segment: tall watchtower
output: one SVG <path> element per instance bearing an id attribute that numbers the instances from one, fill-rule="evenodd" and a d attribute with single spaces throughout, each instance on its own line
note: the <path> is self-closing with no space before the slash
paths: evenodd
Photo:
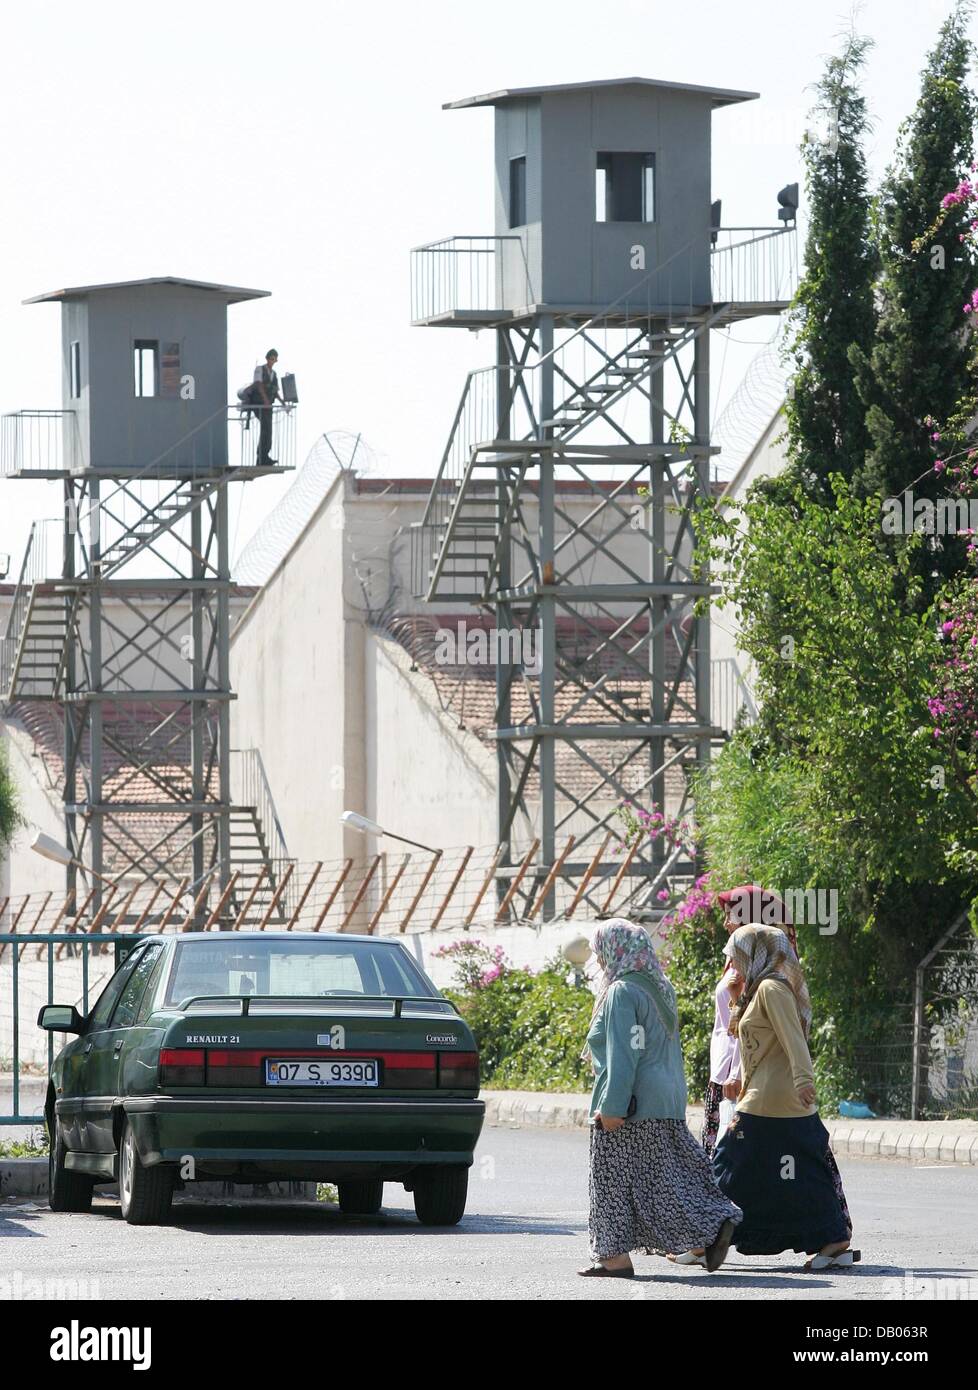
<path id="1" fill-rule="evenodd" d="M 8 478 L 48 479 L 60 484 L 59 516 L 33 524 L 3 642 L 2 697 L 8 706 L 62 725 L 63 765 L 61 780 L 71 890 L 79 865 L 92 872 L 95 907 L 109 879 L 115 892 L 150 877 L 181 885 L 203 905 L 221 894 L 232 872 L 229 641 L 230 564 L 228 524 L 228 486 L 292 466 L 294 419 L 289 411 L 273 408 L 271 449 L 263 453 L 249 413 L 227 403 L 227 309 L 265 295 L 265 291 L 167 277 L 59 290 L 26 302 L 61 304 L 62 403 L 60 408 L 22 411 L 3 417 L 2 472 Z"/>
<path id="2" fill-rule="evenodd" d="M 603 848 L 615 834 L 617 808 L 623 800 L 653 801 L 662 815 L 681 820 L 689 808 L 690 775 L 722 735 L 712 715 L 709 627 L 693 606 L 711 592 L 710 577 L 693 560 L 692 515 L 710 488 L 710 334 L 739 319 L 784 311 L 796 286 L 794 206 L 788 193 L 778 226 L 724 229 L 711 187 L 711 123 L 714 110 L 754 98 L 756 93 L 628 77 L 621 80 L 504 90 L 449 103 L 447 109 L 492 107 L 495 121 L 494 234 L 449 238 L 412 252 L 412 321 L 422 326 L 492 330 L 496 362 L 468 375 L 424 515 L 414 534 L 416 593 L 432 603 L 484 604 L 500 629 L 531 629 L 540 647 L 535 665 L 499 662 L 496 683 L 498 834 L 511 853 L 501 861 L 501 890 L 517 834 L 536 848 L 533 873 L 519 872 L 530 893 L 561 878 L 587 888 L 592 907 L 600 911 Z M 651 909 L 665 877 L 691 872 L 688 850 L 679 839 L 659 834 L 630 857 L 628 904 Z M 559 500 L 570 488 L 593 503 L 572 513 Z"/>

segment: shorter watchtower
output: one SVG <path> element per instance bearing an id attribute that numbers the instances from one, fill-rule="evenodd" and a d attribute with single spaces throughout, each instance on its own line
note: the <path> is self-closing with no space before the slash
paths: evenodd
<path id="1" fill-rule="evenodd" d="M 71 889 L 76 871 L 92 870 L 96 905 L 106 881 L 164 879 L 194 894 L 194 920 L 205 921 L 211 898 L 228 911 L 251 871 L 232 863 L 232 826 L 243 810 L 232 793 L 230 734 L 229 603 L 231 589 L 228 512 L 229 485 L 293 466 L 295 417 L 289 408 L 271 406 L 264 430 L 253 423 L 254 409 L 227 400 L 227 314 L 229 306 L 267 296 L 267 291 L 172 277 L 59 289 L 26 301 L 61 305 L 62 406 L 3 416 L 0 467 L 5 478 L 49 479 L 61 484 L 47 519 L 33 523 L 2 644 L 1 699 L 47 724 L 57 720 L 63 749 L 62 794 Z M 260 827 L 251 838 L 266 859 L 267 844 Z"/>

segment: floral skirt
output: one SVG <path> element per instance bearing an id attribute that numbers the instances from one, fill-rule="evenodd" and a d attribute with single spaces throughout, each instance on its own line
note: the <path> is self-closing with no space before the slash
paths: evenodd
<path id="1" fill-rule="evenodd" d="M 590 1130 L 589 1231 L 591 1258 L 599 1261 L 643 1249 L 678 1252 L 712 1245 L 727 1218 L 737 1222 L 743 1217 L 740 1208 L 721 1194 L 702 1148 L 695 1141 L 683 1120 L 650 1119 L 627 1122 L 615 1131 Z"/>
<path id="2" fill-rule="evenodd" d="M 709 1081 L 704 1098 L 704 1124 L 701 1134 L 701 1144 L 707 1156 L 711 1158 L 718 1139 L 719 1117 L 720 1107 L 723 1097 L 722 1085 Z"/>

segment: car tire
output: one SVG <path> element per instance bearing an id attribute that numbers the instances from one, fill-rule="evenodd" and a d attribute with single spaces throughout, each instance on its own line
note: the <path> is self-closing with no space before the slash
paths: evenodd
<path id="1" fill-rule="evenodd" d="M 468 1167 L 452 1166 L 415 1174 L 413 1181 L 413 1191 L 415 1211 L 419 1221 L 424 1225 L 449 1226 L 457 1224 L 464 1214 L 467 1195 Z"/>
<path id="2" fill-rule="evenodd" d="M 175 1174 L 173 1168 L 167 1165 L 144 1166 L 139 1156 L 131 1124 L 127 1117 L 124 1123 L 119 1149 L 119 1191 L 122 1214 L 127 1223 L 137 1225 L 151 1225 L 165 1223 L 169 1215 L 173 1195 Z"/>
<path id="3" fill-rule="evenodd" d="M 337 1182 L 339 1209 L 346 1215 L 374 1215 L 380 1210 L 383 1202 L 384 1182 L 378 1178 L 364 1180 Z"/>
<path id="4" fill-rule="evenodd" d="M 93 1179 L 86 1174 L 67 1169 L 65 1165 L 67 1150 L 60 1121 L 54 1117 L 54 1134 L 50 1135 L 49 1164 L 49 1205 L 53 1212 L 85 1212 L 91 1209 L 93 1194 Z"/>

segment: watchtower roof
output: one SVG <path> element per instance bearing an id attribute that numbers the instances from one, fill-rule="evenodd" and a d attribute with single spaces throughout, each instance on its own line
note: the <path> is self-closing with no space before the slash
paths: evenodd
<path id="1" fill-rule="evenodd" d="M 158 285 L 171 285 L 211 292 L 229 304 L 269 296 L 271 291 L 232 286 L 211 282 L 204 282 L 179 277 L 165 276 L 58 289 L 26 299 L 22 303 L 61 302 L 82 299 L 98 292 Z"/>
<path id="2" fill-rule="evenodd" d="M 448 110 L 482 106 L 496 106 L 548 93 L 582 91 L 605 88 L 646 87 L 711 96 L 714 108 L 756 99 L 761 95 L 756 92 L 722 88 L 639 77 L 627 77 L 584 82 L 555 84 L 518 88 L 501 89 L 494 92 L 469 97 L 443 104 L 443 109 Z"/>

